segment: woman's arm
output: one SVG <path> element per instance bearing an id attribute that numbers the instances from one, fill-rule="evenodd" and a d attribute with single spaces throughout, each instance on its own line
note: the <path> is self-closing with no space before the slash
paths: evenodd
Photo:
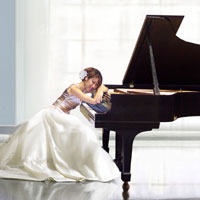
<path id="1" fill-rule="evenodd" d="M 102 84 L 101 84 L 99 88 L 97 90 L 94 97 L 96 99 L 97 103 L 99 103 L 103 100 L 102 99 L 104 92 L 107 92 L 108 90 L 108 88 Z"/>
<path id="2" fill-rule="evenodd" d="M 68 90 L 68 93 L 75 96 L 81 100 L 81 101 L 85 101 L 86 103 L 95 104 L 100 103 L 102 101 L 102 97 L 104 92 L 107 92 L 108 88 L 103 85 L 102 85 L 98 88 L 96 93 L 93 99 L 92 97 L 91 97 L 82 92 L 76 85 L 72 85 Z"/>

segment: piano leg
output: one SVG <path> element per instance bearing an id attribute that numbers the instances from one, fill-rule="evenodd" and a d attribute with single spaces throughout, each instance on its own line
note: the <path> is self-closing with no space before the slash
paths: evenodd
<path id="1" fill-rule="evenodd" d="M 118 167 L 121 172 L 122 170 L 122 146 L 121 137 L 119 133 L 117 132 L 116 131 L 115 140 L 115 157 L 114 161 Z"/>
<path id="2" fill-rule="evenodd" d="M 102 148 L 109 153 L 109 146 L 108 148 L 109 144 L 110 130 L 103 128 L 103 131 L 102 138 L 103 136 L 102 140 L 103 144 L 101 145 L 103 145 Z"/>
<path id="3" fill-rule="evenodd" d="M 122 165 L 121 178 L 123 182 L 124 180 L 123 189 L 126 191 L 128 191 L 130 186 L 128 182 L 131 180 L 131 172 L 130 174 L 131 167 L 132 149 L 133 141 L 136 135 L 140 133 L 142 131 L 134 130 L 121 130 L 117 132 L 120 134 L 122 145 Z"/>

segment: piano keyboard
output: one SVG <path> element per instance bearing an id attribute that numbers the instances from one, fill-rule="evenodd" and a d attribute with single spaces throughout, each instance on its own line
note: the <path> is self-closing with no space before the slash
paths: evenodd
<path id="1" fill-rule="evenodd" d="M 86 104 L 88 103 L 82 102 L 81 106 L 80 107 L 81 112 L 83 113 L 86 118 L 90 123 L 94 124 L 95 118 L 95 114 L 97 113 L 93 110 L 91 110 L 93 109 Z"/>
<path id="2" fill-rule="evenodd" d="M 97 105 L 90 104 L 83 102 L 82 101 L 82 106 L 80 107 L 83 113 L 83 114 L 87 112 L 88 114 L 89 112 L 89 116 L 87 113 L 85 116 L 89 121 L 93 123 L 94 120 L 95 122 L 95 115 L 101 113 L 105 113 L 109 110 L 108 109 L 103 103 L 101 104 L 95 104 Z"/>
<path id="3" fill-rule="evenodd" d="M 87 107 L 87 109 L 92 116 L 96 116 L 95 115 L 97 112 L 92 109 L 87 103 L 83 102 L 82 104 L 86 109 Z"/>
<path id="4" fill-rule="evenodd" d="M 88 106 L 95 111 L 97 112 L 95 113 L 105 113 L 109 110 L 108 109 L 105 104 L 106 103 L 100 103 L 95 105 L 91 104 L 89 104 L 87 103 Z"/>

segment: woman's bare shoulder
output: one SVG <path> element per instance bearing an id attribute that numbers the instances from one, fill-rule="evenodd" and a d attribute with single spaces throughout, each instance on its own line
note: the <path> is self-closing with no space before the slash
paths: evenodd
<path id="1" fill-rule="evenodd" d="M 68 89 L 68 94 L 72 94 L 76 91 L 80 91 L 80 87 L 79 89 L 78 84 L 71 84 Z"/>

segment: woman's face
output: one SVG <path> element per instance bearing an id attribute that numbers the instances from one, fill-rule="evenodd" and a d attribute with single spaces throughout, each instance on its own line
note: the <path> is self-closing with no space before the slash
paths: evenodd
<path id="1" fill-rule="evenodd" d="M 91 92 L 97 89 L 99 82 L 99 78 L 89 78 L 91 79 L 86 78 L 85 83 L 85 92 Z"/>

